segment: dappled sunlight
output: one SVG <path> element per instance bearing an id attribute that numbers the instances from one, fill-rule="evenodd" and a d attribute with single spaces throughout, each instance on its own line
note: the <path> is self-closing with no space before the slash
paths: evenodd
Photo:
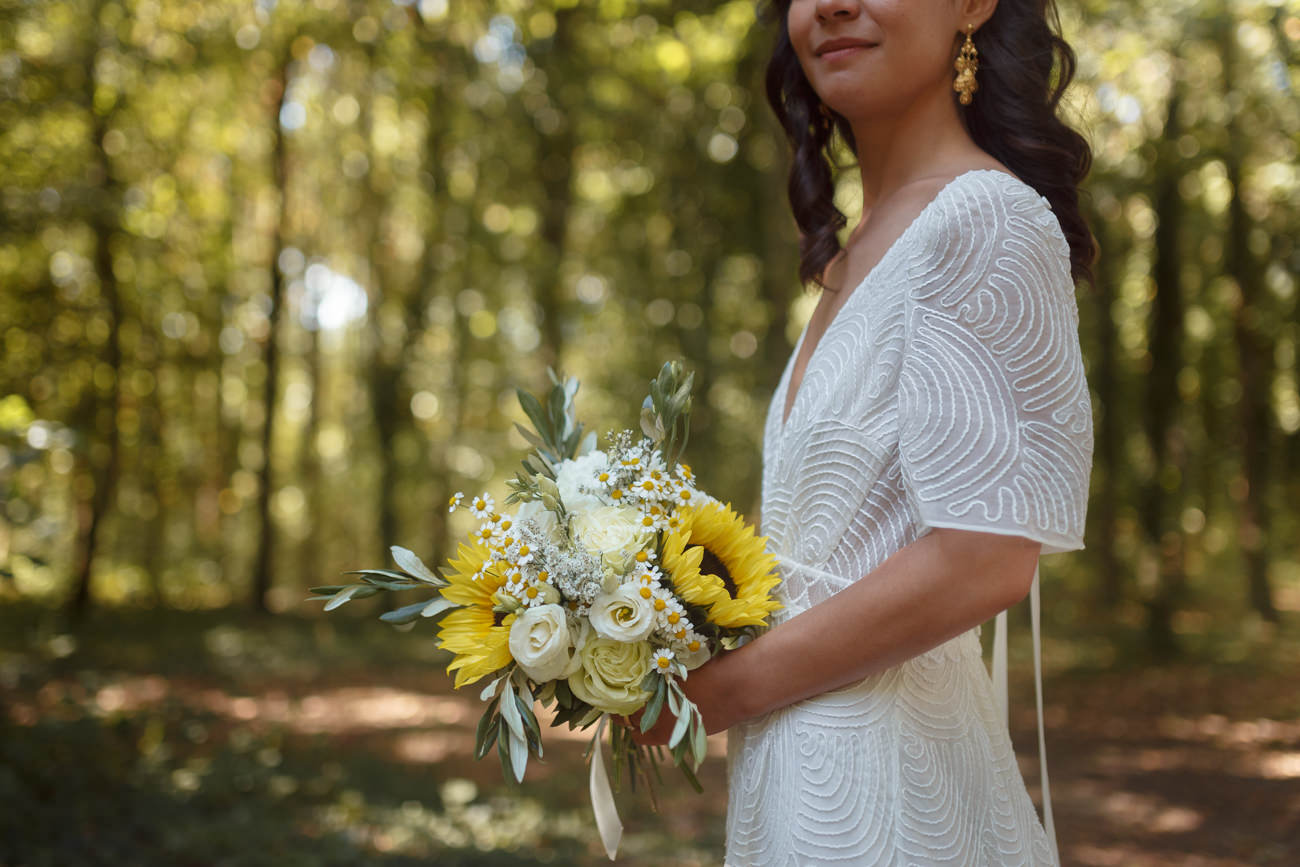
<path id="1" fill-rule="evenodd" d="M 1101 812 L 1111 823 L 1145 829 L 1158 834 L 1193 830 L 1201 826 L 1205 818 L 1201 812 L 1184 807 L 1169 804 L 1160 798 L 1122 791 L 1105 795 L 1101 800 Z"/>
<path id="2" fill-rule="evenodd" d="M 1283 780 L 1300 780 L 1300 752 L 1269 753 L 1259 758 L 1258 763 L 1259 775 L 1268 779 Z"/>
<path id="3" fill-rule="evenodd" d="M 169 682 L 160 677 L 140 677 L 126 679 L 100 689 L 94 696 L 94 704 L 105 713 L 138 711 L 157 703 L 169 695 L 208 712 L 242 722 L 259 721 L 281 725 L 293 732 L 304 734 L 344 734 L 391 729 L 459 725 L 478 718 L 470 697 L 433 695 L 388 687 L 368 686 L 340 687 L 292 696 L 281 690 L 270 690 L 257 696 L 237 696 L 216 688 L 201 688 Z"/>
<path id="4" fill-rule="evenodd" d="M 0 726 L 11 726 L 0 752 L 33 791 L 60 792 L 61 806 L 33 806 L 35 822 L 66 822 L 75 810 L 98 809 L 91 825 L 97 834 L 145 840 L 160 825 L 188 828 L 176 840 L 222 832 L 231 840 L 225 859 L 253 847 L 272 849 L 292 826 L 294 848 L 333 856 L 309 860 L 324 867 L 450 858 L 450 863 L 595 865 L 603 861 L 591 822 L 584 753 L 593 731 L 550 727 L 551 715 L 540 709 L 545 749 L 521 785 L 505 782 L 494 751 L 480 761 L 472 753 L 482 705 L 476 688 L 452 691 L 441 657 L 424 659 L 401 633 L 282 618 L 259 628 L 175 612 L 103 624 L 54 653 L 46 641 L 6 647 L 0 635 Z M 1046 687 L 1049 755 L 1054 805 L 1064 865 L 1139 867 L 1283 865 L 1300 844 L 1300 673 L 1287 669 L 1183 667 L 1051 676 Z M 725 819 L 725 737 L 713 736 L 700 774 L 706 794 L 697 796 L 669 765 L 664 767 L 656 814 L 643 788 L 616 795 L 627 832 L 619 863 L 632 867 L 717 865 Z M 1039 792 L 1035 744 L 1032 681 L 1012 648 L 1012 733 L 1031 796 Z M 131 779 L 130 809 L 142 819 L 117 831 L 112 805 Z M 72 786 L 50 786 L 71 769 L 88 776 Z M 63 802 L 82 789 L 105 794 Z"/>

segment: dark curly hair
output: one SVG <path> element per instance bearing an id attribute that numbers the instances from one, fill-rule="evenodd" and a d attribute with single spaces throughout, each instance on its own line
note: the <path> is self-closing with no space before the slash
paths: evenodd
<path id="1" fill-rule="evenodd" d="M 1060 99 L 1075 75 L 1076 56 L 1061 34 L 1055 0 L 1000 0 L 993 15 L 973 37 L 980 57 L 978 94 L 971 105 L 958 108 L 973 141 L 1048 200 L 1069 244 L 1072 275 L 1076 281 L 1091 281 L 1097 245 L 1080 209 L 1078 186 L 1091 167 L 1091 149 L 1082 135 L 1057 117 Z M 766 97 L 794 148 L 787 193 L 801 236 L 800 280 L 821 284 L 820 274 L 841 249 L 837 234 L 847 220 L 834 204 L 833 168 L 831 153 L 836 132 L 855 154 L 857 147 L 848 120 L 825 107 L 805 76 L 790 40 L 786 17 L 792 0 L 767 0 L 764 14 L 779 30 L 766 73 Z"/>

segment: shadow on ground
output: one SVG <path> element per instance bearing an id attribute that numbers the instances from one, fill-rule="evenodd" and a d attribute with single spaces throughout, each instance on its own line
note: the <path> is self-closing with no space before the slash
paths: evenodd
<path id="1" fill-rule="evenodd" d="M 428 635 L 401 634 L 373 620 L 281 617 L 254 621 L 241 612 L 101 611 L 74 636 L 54 628 L 48 612 L 19 603 L 0 613 L 0 866 L 29 867 L 110 864 L 243 867 L 310 865 L 595 865 L 604 863 L 587 801 L 582 739 L 556 728 L 548 731 L 546 761 L 531 767 L 524 786 L 507 784 L 493 758 L 477 763 L 469 755 L 479 711 L 477 696 L 452 692 Z M 1056 675 L 1048 683 L 1049 759 L 1063 859 L 1066 864 L 1204 867 L 1295 863 L 1300 833 L 1300 673 L 1239 664 L 1232 668 L 1197 666 Z M 666 772 L 654 813 L 644 791 L 620 793 L 620 808 L 627 830 L 620 865 L 719 865 L 726 797 L 720 739 L 703 769 L 704 796 Z M 1013 733 L 1031 791 L 1038 792 L 1031 685 L 1019 670 L 1013 680 Z"/>

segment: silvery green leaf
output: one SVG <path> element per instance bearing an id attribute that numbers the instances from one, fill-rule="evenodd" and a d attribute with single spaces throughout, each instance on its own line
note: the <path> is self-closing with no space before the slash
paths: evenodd
<path id="1" fill-rule="evenodd" d="M 574 724 L 577 728 L 586 728 L 600 718 L 604 713 L 596 708 L 591 708 L 585 715 Z"/>
<path id="2" fill-rule="evenodd" d="M 396 625 L 402 625 L 412 623 L 419 618 L 421 610 L 428 603 L 420 602 L 401 607 L 381 614 L 380 619 L 385 622 Z"/>
<path id="3" fill-rule="evenodd" d="M 576 456 L 580 457 L 590 453 L 594 450 L 597 444 L 597 434 L 593 431 L 587 434 L 582 440 L 578 448 Z"/>
<path id="4" fill-rule="evenodd" d="M 522 782 L 529 756 L 529 750 L 525 739 L 512 731 L 508 733 L 509 737 L 509 749 L 512 768 L 517 782 Z"/>
<path id="5" fill-rule="evenodd" d="M 669 740 L 669 747 L 675 747 L 680 743 L 687 733 L 691 719 L 691 714 L 688 712 L 682 712 L 677 717 L 676 722 Z"/>
<path id="6" fill-rule="evenodd" d="M 518 696 L 520 715 L 527 732 L 531 734 L 538 746 L 538 755 L 541 756 L 541 734 L 540 727 L 532 707 L 533 702 L 531 694 L 526 698 L 527 690 L 521 689 Z"/>
<path id="7" fill-rule="evenodd" d="M 428 618 L 436 616 L 450 609 L 461 607 L 461 605 L 452 601 L 439 596 L 425 604 L 420 613 L 422 617 Z"/>
<path id="8" fill-rule="evenodd" d="M 383 579 L 390 579 L 396 581 L 401 582 L 404 588 L 418 586 L 416 578 L 404 573 L 391 570 L 377 569 L 363 569 L 359 570 L 348 570 L 342 574 L 356 574 L 365 577 L 369 577 L 376 576 Z"/>
<path id="9" fill-rule="evenodd" d="M 531 446 L 535 448 L 544 448 L 545 444 L 537 434 L 520 424 L 516 423 L 515 426 L 518 431 Z"/>
<path id="10" fill-rule="evenodd" d="M 662 710 L 666 692 L 662 690 L 657 690 L 653 694 L 646 706 L 640 722 L 640 729 L 643 734 L 655 725 L 659 718 Z"/>
<path id="11" fill-rule="evenodd" d="M 491 747 L 495 741 L 499 732 L 499 717 L 496 713 L 495 704 L 490 704 L 484 711 L 476 727 L 475 758 L 480 759 L 486 755 L 487 749 Z"/>
<path id="12" fill-rule="evenodd" d="M 503 691 L 501 703 L 501 714 L 511 732 L 521 740 L 525 738 L 523 725 L 518 708 L 514 700 L 514 694 L 513 685 L 507 680 Z"/>
<path id="13" fill-rule="evenodd" d="M 404 570 L 411 575 L 423 581 L 440 586 L 446 586 L 444 582 L 427 567 L 418 556 L 411 551 L 399 546 L 392 546 L 390 550 L 395 561 Z"/>
<path id="14" fill-rule="evenodd" d="M 358 591 L 362 589 L 362 585 L 351 585 L 340 591 L 325 605 L 323 610 L 328 611 L 334 610 L 349 601 Z"/>
<path id="15" fill-rule="evenodd" d="M 704 760 L 707 750 L 707 735 L 702 717 L 695 713 L 696 723 L 692 726 L 693 742 L 693 749 L 695 761 L 697 765 Z"/>
<path id="16" fill-rule="evenodd" d="M 517 388 L 516 395 L 521 407 L 534 425 L 536 432 L 545 440 L 548 427 L 547 420 L 540 402 L 530 393 Z"/>
<path id="17" fill-rule="evenodd" d="M 643 409 L 640 418 L 640 425 L 642 430 L 645 435 L 656 442 L 662 438 L 664 431 L 663 427 L 658 417 L 652 409 Z"/>
<path id="18" fill-rule="evenodd" d="M 491 681 L 480 693 L 480 700 L 487 701 L 496 694 L 498 687 L 505 675 L 501 675 Z"/>

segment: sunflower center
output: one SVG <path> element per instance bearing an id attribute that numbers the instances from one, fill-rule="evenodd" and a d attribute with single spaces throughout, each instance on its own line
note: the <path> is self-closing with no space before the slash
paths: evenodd
<path id="1" fill-rule="evenodd" d="M 722 580 L 729 595 L 733 599 L 737 598 L 738 590 L 725 564 L 711 551 L 706 546 L 703 551 L 700 567 L 700 572 L 713 574 Z"/>

